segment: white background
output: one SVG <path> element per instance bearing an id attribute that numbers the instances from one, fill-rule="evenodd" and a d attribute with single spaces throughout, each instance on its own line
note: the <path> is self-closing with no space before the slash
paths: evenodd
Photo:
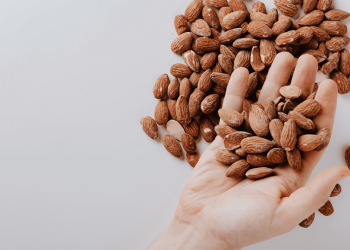
<path id="1" fill-rule="evenodd" d="M 157 101 L 153 98 L 152 87 L 158 76 L 169 71 L 170 65 L 183 60 L 170 51 L 170 44 L 176 35 L 173 25 L 173 17 L 184 12 L 190 0 L 152 0 L 148 1 L 134 0 L 13 0 L 0 2 L 0 236 L 0 249 L 13 250 L 39 250 L 116 249 L 129 250 L 146 249 L 161 233 L 172 219 L 179 197 L 192 169 L 183 159 L 179 160 L 168 154 L 159 141 L 153 141 L 144 134 L 138 122 L 143 115 L 152 115 Z M 340 250 L 349 249 L 348 232 L 350 228 L 350 180 L 342 182 L 343 192 L 340 197 L 332 199 L 336 211 L 333 216 L 327 217 L 317 214 L 315 223 L 307 230 L 299 228 L 288 234 L 246 249 L 252 250 L 273 249 L 293 250 L 297 249 Z M 330 146 L 314 173 L 336 164 L 345 164 L 343 158 L 344 150 L 350 144 L 349 123 L 350 95 L 340 96 L 333 137 Z M 336 7 L 350 11 L 349 1 L 336 0 Z M 200 140 L 200 154 L 209 145 Z M 268 10 L 273 7 L 272 0 L 265 0 Z M 161 135 L 165 135 L 165 130 L 161 128 Z M 252 2 L 246 2 L 250 8 Z"/>

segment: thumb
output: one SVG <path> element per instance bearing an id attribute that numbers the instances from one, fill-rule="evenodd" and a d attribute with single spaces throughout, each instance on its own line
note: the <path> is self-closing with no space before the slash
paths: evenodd
<path id="1" fill-rule="evenodd" d="M 311 179 L 307 186 L 299 189 L 293 193 L 290 197 L 283 198 L 280 206 L 276 211 L 276 219 L 274 222 L 282 224 L 280 225 L 275 225 L 282 230 L 288 232 L 295 228 L 298 224 L 311 215 L 325 204 L 328 200 L 332 191 L 339 181 L 349 176 L 350 172 L 349 168 L 342 166 L 335 166 L 324 170 Z"/>

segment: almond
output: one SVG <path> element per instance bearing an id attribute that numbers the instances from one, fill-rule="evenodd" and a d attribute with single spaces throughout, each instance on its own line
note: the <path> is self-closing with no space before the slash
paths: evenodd
<path id="1" fill-rule="evenodd" d="M 210 69 L 208 70 L 206 70 L 202 75 L 199 80 L 198 87 L 198 89 L 205 93 L 209 91 L 212 85 L 212 80 L 211 82 L 210 76 L 212 72 Z"/>
<path id="2" fill-rule="evenodd" d="M 189 111 L 190 117 L 195 117 L 200 115 L 201 113 L 201 104 L 203 100 L 205 95 L 202 91 L 199 90 L 194 92 L 190 95 L 189 102 Z"/>
<path id="3" fill-rule="evenodd" d="M 229 165 L 230 165 L 240 160 L 240 157 L 236 154 L 226 149 L 219 149 L 214 151 L 216 152 L 214 153 L 216 161 L 217 161 L 224 164 Z"/>
<path id="4" fill-rule="evenodd" d="M 337 66 L 339 62 L 340 58 L 340 54 L 341 53 L 337 52 L 333 54 L 328 58 L 328 60 L 324 65 L 323 63 L 322 69 L 322 73 L 326 75 L 331 73 Z"/>
<path id="5" fill-rule="evenodd" d="M 296 146 L 292 151 L 288 151 L 286 152 L 288 164 L 291 165 L 289 166 L 296 170 L 300 170 L 302 166 L 302 161 L 300 152 Z"/>
<path id="6" fill-rule="evenodd" d="M 173 41 L 171 45 L 171 49 L 174 53 L 182 55 L 181 54 L 190 49 L 192 44 L 192 37 L 191 33 L 187 32 L 180 35 Z"/>
<path id="7" fill-rule="evenodd" d="M 284 97 L 290 99 L 295 99 L 301 96 L 302 92 L 300 88 L 296 86 L 291 86 L 285 86 L 280 88 L 280 94 Z"/>
<path id="8" fill-rule="evenodd" d="M 211 36 L 210 37 L 214 39 L 219 42 L 220 42 L 219 38 L 221 35 L 221 34 L 218 30 L 211 28 Z"/>
<path id="9" fill-rule="evenodd" d="M 260 56 L 263 63 L 267 66 L 271 66 L 277 54 L 273 42 L 270 41 L 266 39 L 262 39 L 260 42 Z"/>
<path id="10" fill-rule="evenodd" d="M 167 106 L 168 104 L 168 108 L 170 116 L 173 120 L 177 120 L 176 113 L 176 101 L 174 100 L 169 100 Z"/>
<path id="11" fill-rule="evenodd" d="M 281 18 L 280 20 L 273 25 L 272 30 L 273 35 L 279 35 L 287 31 L 289 28 L 291 24 L 291 19 L 289 18 Z"/>
<path id="12" fill-rule="evenodd" d="M 348 167 L 350 168 L 350 146 L 346 149 L 345 154 L 345 160 Z"/>
<path id="13" fill-rule="evenodd" d="M 174 78 L 170 83 L 167 90 L 168 97 L 171 99 L 176 99 L 178 97 L 179 93 L 180 84 L 177 78 Z M 161 97 L 163 98 L 166 96 Z"/>
<path id="14" fill-rule="evenodd" d="M 285 101 L 283 100 L 285 99 L 281 96 L 277 97 L 274 101 L 274 104 L 277 105 L 281 102 Z"/>
<path id="15" fill-rule="evenodd" d="M 202 11 L 203 5 L 202 0 L 193 0 L 188 6 L 185 11 L 184 15 L 188 21 L 189 22 L 194 22 L 200 15 Z"/>
<path id="16" fill-rule="evenodd" d="M 212 68 L 215 64 L 216 63 L 218 54 L 215 52 L 209 52 L 211 53 L 206 53 L 202 58 L 200 63 L 203 70 L 207 70 Z"/>
<path id="17" fill-rule="evenodd" d="M 270 17 L 266 14 L 259 12 L 252 12 L 251 14 L 250 12 L 250 17 L 251 21 L 256 21 L 264 24 L 271 28 L 272 28 L 273 24 L 273 22 Z"/>
<path id="18" fill-rule="evenodd" d="M 334 36 L 342 36 L 346 34 L 347 32 L 347 27 L 344 23 L 337 21 L 324 21 L 318 26 L 321 28 L 326 31 L 329 35 Z"/>
<path id="19" fill-rule="evenodd" d="M 336 52 L 340 51 L 346 48 L 346 47 L 350 42 L 350 38 L 342 36 L 338 37 L 334 37 L 330 40 L 326 42 L 326 46 L 329 51 Z"/>
<path id="20" fill-rule="evenodd" d="M 192 91 L 192 87 L 190 82 L 188 78 L 183 78 L 182 82 L 181 80 L 180 89 L 180 95 L 184 97 L 188 100 L 190 95 Z"/>
<path id="21" fill-rule="evenodd" d="M 254 46 L 252 47 L 251 56 L 251 62 L 250 60 L 251 65 L 255 72 L 260 72 L 264 70 L 265 69 L 265 65 L 261 60 L 260 54 L 260 50 L 258 46 Z"/>
<path id="22" fill-rule="evenodd" d="M 320 145 L 314 149 L 317 151 L 321 151 L 327 147 L 331 138 L 331 130 L 328 128 L 324 128 L 319 131 L 318 130 L 317 136 L 319 136 L 320 137 L 322 141 Z"/>
<path id="23" fill-rule="evenodd" d="M 182 157 L 182 149 L 180 144 L 179 143 L 173 136 L 169 135 L 166 135 L 162 137 L 162 141 L 164 146 L 169 153 L 178 158 Z"/>
<path id="24" fill-rule="evenodd" d="M 249 179 L 253 180 L 263 178 L 261 177 L 265 177 L 275 172 L 274 171 L 274 170 L 269 168 L 263 167 L 259 167 L 261 168 L 255 168 L 250 170 L 246 173 L 246 177 Z"/>
<path id="25" fill-rule="evenodd" d="M 252 133 L 252 131 L 249 121 L 249 116 L 248 112 L 244 111 L 242 112 L 243 120 L 243 130 L 250 133 L 251 131 Z"/>
<path id="26" fill-rule="evenodd" d="M 180 96 L 177 101 L 176 106 L 176 116 L 178 121 L 182 124 L 188 124 L 191 122 L 191 118 L 189 114 L 189 106 L 187 101 L 185 97 L 181 96 Z"/>
<path id="27" fill-rule="evenodd" d="M 223 73 L 223 70 L 219 62 L 217 61 L 212 71 L 212 72 L 219 73 Z"/>
<path id="28" fill-rule="evenodd" d="M 340 185 L 338 184 L 337 183 L 330 196 L 331 197 L 335 197 L 339 195 L 341 193 L 342 189 Z"/>
<path id="29" fill-rule="evenodd" d="M 319 210 L 319 212 L 326 216 L 329 216 L 333 214 L 334 213 L 334 209 L 332 203 L 328 200 Z"/>
<path id="30" fill-rule="evenodd" d="M 310 135 L 303 135 L 299 137 L 297 142 L 297 146 L 300 151 L 307 152 L 311 151 L 318 147 L 322 142 L 322 138 L 317 135 L 313 135 L 309 134 Z"/>
<path id="31" fill-rule="evenodd" d="M 198 153 L 191 155 L 187 153 L 186 153 L 185 157 L 187 162 L 193 167 L 195 167 L 196 166 L 200 159 L 200 155 Z"/>
<path id="32" fill-rule="evenodd" d="M 166 125 L 167 130 L 169 134 L 175 138 L 176 140 L 181 141 L 181 137 L 185 132 L 181 124 L 175 120 L 170 120 Z"/>
<path id="33" fill-rule="evenodd" d="M 230 79 L 230 75 L 222 73 L 217 73 L 213 72 L 210 77 L 212 81 L 221 86 L 225 88 L 227 87 Z"/>
<path id="34" fill-rule="evenodd" d="M 290 43 L 294 45 L 299 45 L 306 44 L 311 41 L 313 36 L 313 32 L 312 28 L 308 27 L 302 27 L 296 31 L 299 35 L 298 40 L 297 38 L 294 42 Z"/>
<path id="35" fill-rule="evenodd" d="M 229 30 L 223 33 L 219 38 L 220 42 L 227 45 L 231 44 L 238 38 L 243 34 L 243 30 L 241 28 L 237 28 L 235 29 Z"/>
<path id="36" fill-rule="evenodd" d="M 206 115 L 202 115 L 200 119 L 200 128 L 201 134 L 204 140 L 208 142 L 210 142 L 214 141 L 215 137 L 216 137 L 216 133 L 214 127 L 214 126 L 210 120 Z"/>
<path id="37" fill-rule="evenodd" d="M 330 9 L 333 2 L 333 0 L 318 0 L 317 7 L 317 9 L 324 12 L 329 10 Z"/>
<path id="38" fill-rule="evenodd" d="M 220 99 L 219 95 L 215 94 L 211 94 L 213 95 L 209 95 L 205 98 L 204 99 L 201 104 L 201 109 L 204 114 L 209 114 L 213 112 L 218 106 L 220 101 Z"/>
<path id="39" fill-rule="evenodd" d="M 171 75 L 175 76 L 173 77 L 181 78 L 190 77 L 192 73 L 191 69 L 186 65 L 185 64 L 177 63 L 173 65 L 170 70 Z"/>
<path id="40" fill-rule="evenodd" d="M 277 22 L 278 20 L 278 10 L 275 8 L 271 9 L 267 14 L 270 18 L 272 20 L 273 24 Z"/>
<path id="41" fill-rule="evenodd" d="M 217 94 L 221 96 L 224 96 L 226 92 L 226 88 L 223 87 L 217 84 L 214 84 L 211 90 L 212 93 Z"/>
<path id="42" fill-rule="evenodd" d="M 215 8 L 219 8 L 223 7 L 228 6 L 228 4 L 227 0 L 204 0 L 204 3 L 210 6 Z"/>
<path id="43" fill-rule="evenodd" d="M 291 22 L 290 30 L 291 29 L 296 30 L 300 29 L 300 27 L 297 22 L 297 21 L 292 18 L 290 18 Z"/>
<path id="44" fill-rule="evenodd" d="M 288 113 L 293 110 L 294 110 L 295 106 L 293 102 L 289 99 L 287 99 L 283 107 L 283 112 L 287 114 Z"/>
<path id="45" fill-rule="evenodd" d="M 271 141 L 257 136 L 252 136 L 254 137 L 249 137 L 242 140 L 241 142 L 241 146 L 244 151 L 251 154 L 262 153 L 269 151 L 271 148 L 275 146 L 275 143 Z"/>
<path id="46" fill-rule="evenodd" d="M 245 49 L 250 48 L 259 44 L 259 41 L 255 39 L 251 38 L 242 38 L 235 40 L 235 42 L 233 43 L 233 47 L 234 47 L 238 49 Z"/>
<path id="47" fill-rule="evenodd" d="M 222 28 L 225 31 L 226 30 L 223 24 L 223 20 L 225 16 L 231 13 L 232 13 L 232 11 L 230 7 L 222 7 L 221 9 L 220 7 L 219 14 L 219 18 L 220 24 Z"/>
<path id="48" fill-rule="evenodd" d="M 208 24 L 202 19 L 198 19 L 190 25 L 191 32 L 192 32 L 198 36 L 205 37 L 209 37 L 211 34 L 211 30 Z"/>
<path id="49" fill-rule="evenodd" d="M 220 29 L 220 23 L 219 18 L 214 9 L 208 6 L 204 6 L 202 12 L 202 13 L 203 18 L 209 26 L 210 27 L 215 29 L 218 30 Z"/>
<path id="50" fill-rule="evenodd" d="M 291 30 L 293 31 L 289 31 L 282 34 L 277 37 L 276 42 L 277 45 L 282 46 L 286 45 L 291 44 L 296 41 L 297 41 L 300 36 L 300 35 L 297 31 Z"/>
<path id="51" fill-rule="evenodd" d="M 278 164 L 282 163 L 286 161 L 286 154 L 284 150 L 280 148 L 275 148 L 273 149 L 272 149 L 268 152 L 267 157 L 268 161 L 272 162 L 273 163 Z"/>
<path id="52" fill-rule="evenodd" d="M 245 157 L 247 156 L 247 153 L 241 148 L 237 149 L 235 152 L 238 156 Z"/>
<path id="53" fill-rule="evenodd" d="M 304 44 L 303 43 L 302 49 L 309 50 L 317 50 L 319 46 L 319 45 L 318 41 L 314 38 L 313 37 L 310 41 Z"/>
<path id="54" fill-rule="evenodd" d="M 234 60 L 236 56 L 235 55 L 227 46 L 223 45 L 221 45 L 220 48 L 220 53 L 228 57 L 233 61 Z"/>
<path id="55" fill-rule="evenodd" d="M 240 26 L 246 17 L 246 12 L 242 11 L 235 11 L 233 12 L 228 14 L 224 17 L 222 23 L 224 28 L 228 30 L 236 28 Z"/>
<path id="56" fill-rule="evenodd" d="M 248 99 L 244 99 L 243 102 L 243 111 L 244 111 L 248 113 L 249 113 L 251 106 L 253 102 L 252 101 Z"/>
<path id="57" fill-rule="evenodd" d="M 315 10 L 305 15 L 299 19 L 298 24 L 301 26 L 312 26 L 320 24 L 322 22 L 324 18 L 324 14 L 323 12 L 318 10 Z"/>
<path id="58" fill-rule="evenodd" d="M 247 22 L 243 22 L 240 27 L 243 31 L 243 34 L 248 32 L 248 23 Z"/>
<path id="59" fill-rule="evenodd" d="M 350 84 L 349 79 L 345 77 L 343 73 L 336 70 L 334 70 L 331 74 L 331 79 L 337 84 L 338 88 L 338 93 L 342 94 L 346 94 L 350 92 Z"/>
<path id="60" fill-rule="evenodd" d="M 300 226 L 301 227 L 306 228 L 310 227 L 313 222 L 314 222 L 315 214 L 314 212 L 313 214 L 304 220 L 299 224 Z"/>
<path id="61" fill-rule="evenodd" d="M 252 129 L 255 133 L 256 135 L 261 137 L 265 137 L 268 135 L 269 131 L 269 119 L 266 113 L 257 105 L 252 105 L 251 108 L 249 115 L 249 122 Z"/>
<path id="62" fill-rule="evenodd" d="M 328 20 L 335 21 L 341 21 L 347 19 L 349 16 L 350 18 L 350 13 L 342 10 L 337 9 L 333 9 L 333 10 L 328 11 L 325 15 Z"/>
<path id="63" fill-rule="evenodd" d="M 242 67 L 249 68 L 250 64 L 250 52 L 248 51 L 242 50 L 238 52 L 234 61 L 234 70 L 235 70 L 240 67 Z"/>
<path id="64" fill-rule="evenodd" d="M 143 131 L 151 138 L 151 139 L 156 140 L 158 139 L 159 131 L 158 132 L 158 127 L 154 119 L 148 116 L 141 118 L 140 125 L 141 123 Z"/>
<path id="65" fill-rule="evenodd" d="M 228 126 L 233 127 L 238 127 L 242 125 L 243 121 L 243 119 L 242 114 L 238 113 L 237 111 L 228 109 L 220 109 L 219 111 L 219 115 L 220 117 Z"/>
<path id="66" fill-rule="evenodd" d="M 274 101 L 272 99 L 268 98 L 265 102 L 265 106 L 264 104 L 265 109 L 264 110 L 265 112 L 268 116 L 270 120 L 272 120 L 276 118 L 277 116 L 277 111 Z"/>
<path id="67" fill-rule="evenodd" d="M 310 100 L 306 100 L 298 105 L 294 110 L 298 112 L 304 116 L 310 118 L 310 117 L 314 117 L 316 115 L 320 112 L 321 108 L 320 104 L 315 100 L 313 99 L 308 99 Z"/>
<path id="68" fill-rule="evenodd" d="M 199 72 L 200 70 L 200 64 L 198 56 L 194 51 L 190 50 L 189 50 L 182 54 L 182 56 L 184 61 L 187 65 L 192 71 Z"/>
<path id="69" fill-rule="evenodd" d="M 298 112 L 296 111 L 292 111 L 288 113 L 289 118 L 293 119 L 298 127 L 302 129 L 311 130 L 314 126 L 314 124 L 312 120 L 307 118 Z"/>
<path id="70" fill-rule="evenodd" d="M 188 24 L 187 20 L 184 15 L 176 15 L 174 19 L 174 26 L 176 31 L 178 35 L 180 35 L 188 31 Z"/>
<path id="71" fill-rule="evenodd" d="M 281 146 L 281 139 L 282 131 L 284 127 L 283 122 L 278 119 L 274 119 L 269 123 L 269 127 L 271 135 L 274 140 L 277 144 Z"/>
<path id="72" fill-rule="evenodd" d="M 249 14 L 247 7 L 243 1 L 241 0 L 228 0 L 229 7 L 233 10 L 231 11 L 243 11 L 247 14 Z"/>
<path id="73" fill-rule="evenodd" d="M 198 87 L 198 83 L 200 78 L 204 72 L 205 71 L 200 71 L 199 73 L 195 72 L 194 71 L 189 79 L 190 83 L 191 82 L 192 87 L 194 87 L 194 88 Z"/>
<path id="74" fill-rule="evenodd" d="M 310 12 L 315 9 L 316 5 L 318 1 L 319 0 L 305 0 L 303 1 L 303 5 L 302 7 L 305 14 L 306 12 L 306 14 Z"/>
<path id="75" fill-rule="evenodd" d="M 255 71 L 253 74 L 252 72 L 249 76 L 248 82 L 248 86 L 245 96 L 247 98 L 253 94 L 255 93 L 258 82 L 258 75 Z"/>
<path id="76" fill-rule="evenodd" d="M 248 154 L 246 159 L 249 164 L 255 167 L 260 167 L 273 166 L 273 163 L 268 161 L 267 156 L 264 154 Z"/>
<path id="77" fill-rule="evenodd" d="M 277 9 L 284 14 L 284 15 L 293 17 L 294 16 L 297 14 L 298 10 L 297 6 L 294 5 L 291 1 L 285 0 L 274 0 L 274 3 Z"/>
<path id="78" fill-rule="evenodd" d="M 162 100 L 160 100 L 157 105 L 156 105 L 154 114 L 154 118 L 158 125 L 165 125 L 167 122 L 169 118 L 169 113 L 166 101 Z"/>
<path id="79" fill-rule="evenodd" d="M 211 52 L 216 50 L 219 49 L 221 44 L 216 40 L 215 39 L 202 37 L 203 38 L 198 38 L 195 43 L 196 47 L 201 50 L 205 52 Z"/>
<path id="80" fill-rule="evenodd" d="M 215 126 L 219 125 L 220 121 L 220 118 L 217 112 L 217 110 L 213 111 L 215 112 L 212 112 L 209 114 L 208 115 L 209 118 L 213 124 Z M 220 97 L 219 99 L 219 105 L 220 103 Z"/>
<path id="81" fill-rule="evenodd" d="M 170 82 L 169 78 L 167 74 L 163 74 L 157 79 L 153 87 L 153 94 L 156 99 L 160 99 L 164 98 L 167 94 L 168 87 L 170 83 Z"/>
<path id="82" fill-rule="evenodd" d="M 218 61 L 220 64 L 220 65 L 225 72 L 230 75 L 232 74 L 233 70 L 233 64 L 230 58 L 222 54 L 221 53 L 218 57 Z"/>
<path id="83" fill-rule="evenodd" d="M 200 38 L 198 36 L 191 32 L 191 35 L 193 39 L 192 42 L 192 50 L 196 52 L 197 54 L 202 56 L 203 55 L 205 54 L 205 51 L 201 49 L 200 50 L 197 46 L 197 45 L 196 41 Z"/>
<path id="84" fill-rule="evenodd" d="M 260 12 L 266 14 L 267 14 L 266 7 L 264 3 L 259 1 L 258 1 L 253 4 L 250 12 L 252 13 L 253 12 Z"/>
<path id="85" fill-rule="evenodd" d="M 296 123 L 295 122 L 292 118 L 285 123 L 282 131 L 280 140 L 280 144 L 284 150 L 288 151 L 292 151 L 294 148 L 296 144 L 297 140 Z"/>
<path id="86" fill-rule="evenodd" d="M 246 173 L 250 166 L 246 161 L 247 160 L 239 160 L 231 165 L 228 170 L 226 174 L 226 177 L 241 177 L 245 176 Z"/>
<path id="87" fill-rule="evenodd" d="M 184 133 L 181 135 L 181 139 L 182 145 L 184 149 L 187 153 L 191 155 L 196 154 L 197 147 L 194 138 L 190 135 L 186 133 Z"/>
<path id="88" fill-rule="evenodd" d="M 310 28 L 313 30 L 313 37 L 319 42 L 325 42 L 330 40 L 331 38 L 329 34 L 324 30 L 318 27 L 314 26 Z"/>
<path id="89" fill-rule="evenodd" d="M 321 63 L 327 59 L 327 58 L 321 51 L 315 50 L 308 50 L 303 53 L 304 54 L 308 54 L 314 56 L 318 63 Z"/>
<path id="90" fill-rule="evenodd" d="M 350 75 L 350 52 L 346 49 L 344 49 L 341 53 L 340 66 L 340 71 L 346 76 Z"/>
<path id="91" fill-rule="evenodd" d="M 200 131 L 198 123 L 193 119 L 192 119 L 190 123 L 186 125 L 184 124 L 183 123 L 183 127 L 186 133 L 190 134 L 194 139 L 198 139 L 199 137 L 199 133 Z"/>
<path id="92" fill-rule="evenodd" d="M 256 37 L 263 38 L 267 38 L 272 36 L 273 34 L 272 30 L 265 24 L 263 22 L 253 21 L 249 23 L 248 28 L 248 32 L 254 36 Z M 237 46 L 232 45 L 235 47 Z"/>
<path id="93" fill-rule="evenodd" d="M 282 102 L 278 104 L 276 108 L 277 110 L 277 112 L 282 112 L 285 104 L 285 102 Z"/>
<path id="94" fill-rule="evenodd" d="M 215 125 L 215 130 L 218 135 L 223 139 L 229 134 L 236 132 L 237 131 L 232 128 L 226 125 L 217 125 L 216 127 Z"/>

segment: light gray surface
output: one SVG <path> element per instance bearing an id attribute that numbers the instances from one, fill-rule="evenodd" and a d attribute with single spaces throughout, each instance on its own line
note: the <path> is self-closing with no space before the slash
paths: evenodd
<path id="1" fill-rule="evenodd" d="M 126 1 L 116 0 L 13 0 L 0 2 L 0 112 L 1 116 L 0 143 L 1 150 L 0 159 L 0 249 L 12 250 L 125 249 L 129 250 L 146 249 L 171 221 L 182 189 L 187 181 L 192 169 L 184 160 L 178 160 L 167 153 L 160 142 L 153 141 L 144 134 L 139 124 L 140 117 L 152 114 L 156 102 L 152 94 L 153 83 L 160 74 L 169 72 L 170 65 L 183 60 L 169 51 L 170 43 L 176 37 L 173 25 L 174 15 L 184 12 L 189 0 L 153 0 L 149 1 L 131 0 Z M 246 249 L 281 249 L 285 250 L 304 249 L 349 249 L 348 232 L 350 223 L 349 208 L 350 181 L 342 182 L 344 192 L 340 197 L 332 199 L 337 213 L 329 218 L 317 214 L 315 224 L 308 230 L 297 228 L 291 233 Z M 316 172 L 333 165 L 344 164 L 343 153 L 346 146 L 350 144 L 349 123 L 350 95 L 340 97 L 334 134 L 330 145 Z M 349 2 L 337 0 L 337 7 L 350 10 Z M 200 153 L 207 147 L 207 143 L 201 141 Z M 272 8 L 272 0 L 267 0 L 268 9 Z"/>

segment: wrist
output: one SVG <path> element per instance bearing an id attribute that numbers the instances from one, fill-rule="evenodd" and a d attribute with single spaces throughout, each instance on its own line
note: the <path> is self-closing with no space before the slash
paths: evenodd
<path id="1" fill-rule="evenodd" d="M 238 248 L 234 249 L 229 247 L 225 242 L 218 240 L 212 235 L 204 235 L 199 232 L 193 225 L 186 223 L 182 223 L 174 219 L 170 224 L 168 228 L 163 232 L 161 236 L 157 238 L 149 248 L 148 250 L 165 250 L 190 250 L 194 249 L 209 250 L 215 250 L 217 249 L 224 250 L 228 249 L 233 250 L 239 250 Z"/>

